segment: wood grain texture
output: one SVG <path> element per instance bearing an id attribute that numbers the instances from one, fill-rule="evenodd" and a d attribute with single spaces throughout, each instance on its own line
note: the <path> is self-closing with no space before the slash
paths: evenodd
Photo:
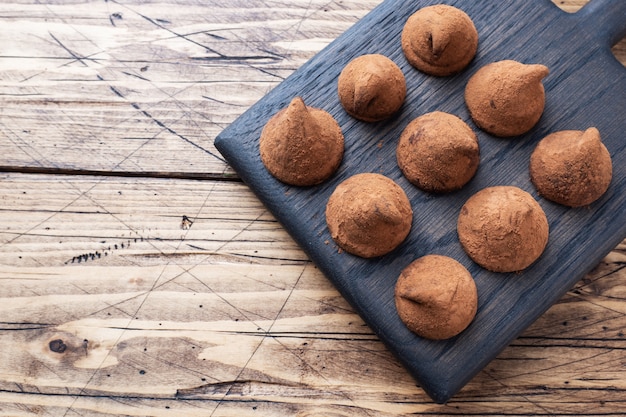
<path id="1" fill-rule="evenodd" d="M 55 1 L 46 2 L 8 1 L 0 4 L 0 269 L 0 416 L 262 416 L 541 415 L 622 415 L 626 394 L 626 241 L 622 244 L 486 367 L 447 405 L 435 405 L 250 191 L 214 151 L 213 138 L 248 107 L 379 3 L 375 1 L 197 2 Z M 585 1 L 556 1 L 562 7 L 574 12 Z M 613 48 L 621 63 L 626 63 L 624 41 Z"/>

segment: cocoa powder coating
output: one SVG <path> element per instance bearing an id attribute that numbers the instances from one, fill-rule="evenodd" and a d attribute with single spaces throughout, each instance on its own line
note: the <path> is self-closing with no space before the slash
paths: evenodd
<path id="1" fill-rule="evenodd" d="M 411 331 L 424 338 L 439 340 L 450 338 L 459 334 L 473 321 L 477 310 L 478 298 L 476 285 L 469 271 L 457 261 L 449 257 L 440 255 L 427 255 L 412 262 L 401 272 L 395 287 L 395 302 L 398 314 L 403 322 Z"/>
<path id="2" fill-rule="evenodd" d="M 545 91 L 541 80 L 549 74 L 549 70 L 546 66 L 538 64 L 527 65 L 511 60 L 505 60 L 488 64 L 477 71 L 468 81 L 465 91 L 465 100 L 471 116 L 478 127 L 496 136 L 503 137 L 510 137 L 520 135 L 529 131 L 539 120 L 543 112 L 545 104 Z"/>
<path id="3" fill-rule="evenodd" d="M 260 154 L 262 162 L 270 173 L 279 180 L 290 185 L 303 186 L 309 186 L 318 184 L 329 178 L 338 168 L 342 160 L 344 151 L 344 138 L 340 127 L 333 117 L 324 110 L 307 106 L 300 97 L 295 97 L 287 107 L 279 111 L 266 124 L 261 134 L 260 141 Z"/>
<path id="4" fill-rule="evenodd" d="M 470 17 L 465 12 L 455 7 L 441 4 L 422 8 L 409 17 L 402 31 L 401 40 L 402 49 L 409 63 L 420 71 L 436 76 L 445 76 L 460 72 L 471 62 L 476 53 L 478 45 L 478 33 Z"/>
<path id="5" fill-rule="evenodd" d="M 570 130 L 554 132 L 540 141 L 530 157 L 530 173 L 531 179 L 537 190 L 541 195 L 550 200 L 569 207 L 578 207 L 590 204 L 602 196 L 609 187 L 612 177 L 612 161 L 608 150 L 601 141 L 600 132 L 594 126 L 584 131 Z"/>
<path id="6" fill-rule="evenodd" d="M 365 258 L 370 258 L 385 255 L 401 244 L 410 232 L 412 221 L 412 210 L 411 205 L 403 189 L 391 179 L 380 174 L 372 173 L 363 173 L 352 176 L 338 185 L 330 197 L 326 207 L 326 220 L 332 238 L 341 248 L 350 253 Z"/>
<path id="7" fill-rule="evenodd" d="M 398 165 L 407 179 L 416 186 L 426 191 L 440 193 L 453 191 L 462 188 L 476 173 L 480 160 L 478 139 L 475 134 L 467 124 L 458 117 L 448 113 L 437 111 L 420 116 L 407 125 L 400 137 L 396 153 Z"/>
<path id="8" fill-rule="evenodd" d="M 338 80 L 338 93 L 340 101 L 347 113 L 360 120 L 368 122 L 380 121 L 389 117 L 399 110 L 403 103 L 406 95 L 406 80 L 401 70 L 391 59 L 379 54 L 370 54 L 360 56 L 350 61 L 342 71 Z"/>
<path id="9" fill-rule="evenodd" d="M 525 269 L 538 259 L 543 252 L 548 242 L 549 226 L 545 213 L 536 200 L 528 193 L 514 186 L 496 186 L 483 189 L 472 196 L 463 206 L 458 219 L 457 228 L 459 239 L 465 251 L 476 263 L 489 270 L 496 272 L 513 272 Z"/>

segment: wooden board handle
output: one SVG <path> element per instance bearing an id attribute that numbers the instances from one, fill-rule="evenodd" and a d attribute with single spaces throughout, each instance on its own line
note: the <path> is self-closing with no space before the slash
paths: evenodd
<path id="1" fill-rule="evenodd" d="M 587 28 L 590 33 L 595 33 L 611 47 L 626 36 L 626 0 L 592 0 L 579 11 L 576 15 L 580 17 L 583 21 L 583 25 Z"/>

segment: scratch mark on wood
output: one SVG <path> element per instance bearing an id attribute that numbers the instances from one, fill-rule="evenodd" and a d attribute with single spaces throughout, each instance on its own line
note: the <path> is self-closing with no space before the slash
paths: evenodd
<path id="1" fill-rule="evenodd" d="M 260 48 L 262 49 L 258 49 L 261 51 L 280 59 L 281 60 L 283 60 L 287 59 L 287 56 L 278 53 L 273 51 L 271 51 L 265 48 Z"/>
<path id="2" fill-rule="evenodd" d="M 116 95 L 119 97 L 124 98 L 125 98 L 123 94 L 113 86 L 109 86 L 110 90 Z"/>
<path id="3" fill-rule="evenodd" d="M 200 247 L 196 245 L 188 244 L 187 245 L 187 246 L 193 249 L 199 250 L 202 251 L 207 251 L 207 249 L 205 248 Z"/>
<path id="4" fill-rule="evenodd" d="M 276 78 L 280 80 L 285 80 L 285 77 L 275 74 L 266 69 L 254 66 L 252 66 L 254 69 L 260 72 L 270 76 Z"/>
<path id="5" fill-rule="evenodd" d="M 196 148 L 202 151 L 220 161 L 226 164 L 226 160 L 222 157 L 214 153 L 180 134 L 168 126 L 164 123 L 154 117 L 149 113 L 145 110 L 142 110 L 137 107 L 146 117 L 150 119 L 155 123 L 170 133 L 174 135 Z"/>
<path id="6" fill-rule="evenodd" d="M 88 67 L 88 65 L 83 61 L 90 58 L 82 56 L 82 57 L 77 54 L 64 45 L 55 35 L 50 32 L 48 32 L 51 37 L 58 45 L 72 56 L 76 61 L 80 62 L 83 66 Z"/>
<path id="7" fill-rule="evenodd" d="M 125 71 L 122 71 L 122 73 L 131 77 L 137 78 L 143 81 L 148 81 L 148 82 L 152 81 L 142 76 Z"/>
<path id="8" fill-rule="evenodd" d="M 203 33 L 217 40 L 227 40 L 227 38 L 220 36 L 210 32 L 211 31 L 205 31 Z"/>
<path id="9" fill-rule="evenodd" d="M 230 103 L 220 100 L 207 96 L 203 95 L 202 98 L 203 98 L 216 103 L 221 104 L 237 107 L 243 107 L 247 108 L 249 106 L 248 105 L 232 103 Z"/>

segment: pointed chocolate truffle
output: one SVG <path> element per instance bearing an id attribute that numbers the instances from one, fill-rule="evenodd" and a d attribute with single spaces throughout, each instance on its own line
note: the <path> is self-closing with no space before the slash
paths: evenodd
<path id="1" fill-rule="evenodd" d="M 496 136 L 503 137 L 510 137 L 520 135 L 530 130 L 539 120 L 543 112 L 545 104 L 545 91 L 541 80 L 549 74 L 549 70 L 546 66 L 539 64 L 524 64 L 511 60 L 504 60 L 485 65 L 470 78 L 465 90 L 465 99 L 470 115 L 478 127 Z"/>
<path id="2" fill-rule="evenodd" d="M 470 17 L 464 12 L 456 7 L 440 4 L 422 8 L 409 17 L 404 26 L 401 37 L 401 43 L 403 51 L 408 61 L 417 69 L 428 74 L 438 76 L 445 76 L 460 72 L 471 62 L 476 53 L 478 45 L 478 33 Z"/>
<path id="3" fill-rule="evenodd" d="M 449 257 L 440 255 L 426 255 L 414 261 L 402 270 L 395 287 L 395 302 L 398 314 L 405 325 L 413 332 L 425 338 L 437 340 L 448 339 L 462 332 L 473 320 L 477 311 L 478 297 L 476 285 L 469 271 L 457 261 Z"/>
<path id="4" fill-rule="evenodd" d="M 584 131 L 572 130 L 558 131 L 547 136 L 540 141 L 530 157 L 530 178 L 540 194 L 551 201 L 570 207 L 577 207 L 590 204 L 602 196 L 609 187 L 612 177 L 612 164 L 611 157 L 607 149 L 601 141 L 600 133 L 597 128 L 592 127 Z"/>
<path id="5" fill-rule="evenodd" d="M 404 241 L 410 231 L 412 223 L 412 210 L 410 202 L 402 188 L 388 177 L 374 173 L 363 173 L 352 176 L 338 185 L 330 197 L 326 207 L 326 219 L 329 231 L 334 241 L 344 250 L 355 255 L 366 258 L 378 257 L 386 254 L 394 249 Z"/>
<path id="6" fill-rule="evenodd" d="M 342 71 L 338 79 L 338 93 L 340 101 L 347 113 L 360 120 L 368 122 L 374 122 L 383 120 L 389 117 L 399 110 L 403 103 L 406 95 L 406 82 L 402 71 L 391 59 L 379 54 L 369 54 L 360 56 L 349 62 Z"/>
<path id="7" fill-rule="evenodd" d="M 478 141 L 476 135 L 466 123 L 456 116 L 445 112 L 435 111 L 418 117 L 408 124 L 402 133 L 398 144 L 396 153 L 398 165 L 404 175 L 411 183 L 428 192 L 444 193 L 460 189 L 473 177 L 477 170 L 480 158 Z"/>
<path id="8" fill-rule="evenodd" d="M 478 264 L 484 268 L 496 272 L 514 272 L 523 270 L 536 261 L 543 252 L 548 242 L 549 226 L 545 213 L 536 200 L 528 193 L 514 186 L 496 186 L 483 189 L 475 194 L 463 205 L 458 219 L 457 228 L 459 239 L 466 253 Z"/>
<path id="9" fill-rule="evenodd" d="M 323 110 L 307 106 L 300 97 L 295 97 L 287 107 L 274 115 L 267 123 L 262 131 L 259 144 L 261 160 L 271 174 L 282 182 L 292 185 L 301 186 L 307 186 L 319 184 L 329 178 L 338 168 L 343 157 L 344 147 L 344 139 L 339 125 L 331 115 Z"/>

